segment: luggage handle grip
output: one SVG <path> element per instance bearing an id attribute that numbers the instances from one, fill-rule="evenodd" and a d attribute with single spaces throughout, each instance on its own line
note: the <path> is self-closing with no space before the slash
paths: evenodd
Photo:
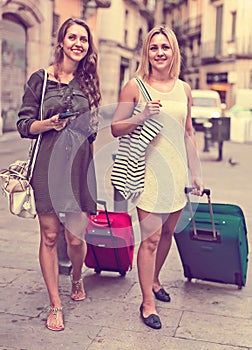
<path id="1" fill-rule="evenodd" d="M 97 199 L 96 202 L 104 207 L 104 209 L 107 221 L 107 224 L 110 230 L 111 236 L 113 236 L 111 228 L 111 224 L 110 219 L 108 213 L 106 201 Z"/>
<path id="2" fill-rule="evenodd" d="M 216 239 L 217 239 L 217 231 L 216 233 L 214 218 L 212 206 L 210 196 L 211 191 L 210 190 L 205 188 L 202 195 L 205 194 L 207 195 L 208 199 L 208 203 L 210 215 L 212 226 L 213 238 Z M 189 194 L 196 188 L 190 187 L 185 187 L 184 191 L 185 191 L 189 205 L 190 212 L 193 229 L 194 235 L 198 237 L 197 233 L 196 224 L 194 218 L 191 202 L 189 196 Z"/>
<path id="3" fill-rule="evenodd" d="M 185 187 L 185 194 L 188 194 L 192 192 L 195 188 L 193 187 Z M 202 195 L 207 194 L 205 195 L 210 196 L 211 192 L 210 189 L 205 188 L 203 191 Z"/>
<path id="4" fill-rule="evenodd" d="M 107 219 L 103 219 L 95 217 L 93 218 L 91 218 L 92 225 L 98 228 L 105 227 L 109 227 L 109 225 Z M 110 219 L 110 224 L 114 223 L 112 222 L 114 221 Z"/>
<path id="5" fill-rule="evenodd" d="M 99 204 L 102 205 L 105 209 L 106 211 L 106 201 L 102 200 L 98 200 L 96 201 L 98 205 Z"/>

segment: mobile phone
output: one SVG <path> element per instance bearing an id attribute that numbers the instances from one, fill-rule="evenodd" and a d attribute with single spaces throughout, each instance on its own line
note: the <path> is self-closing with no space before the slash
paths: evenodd
<path id="1" fill-rule="evenodd" d="M 73 116 L 77 116 L 79 113 L 80 112 L 62 112 L 60 113 L 59 114 L 59 118 L 60 120 L 68 118 Z"/>

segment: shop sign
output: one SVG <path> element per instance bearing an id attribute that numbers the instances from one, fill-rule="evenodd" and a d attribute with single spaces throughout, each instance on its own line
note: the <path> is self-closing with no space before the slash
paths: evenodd
<path id="1" fill-rule="evenodd" d="M 224 72 L 222 73 L 207 73 L 207 84 L 222 83 L 227 83 L 228 81 L 228 72 Z"/>

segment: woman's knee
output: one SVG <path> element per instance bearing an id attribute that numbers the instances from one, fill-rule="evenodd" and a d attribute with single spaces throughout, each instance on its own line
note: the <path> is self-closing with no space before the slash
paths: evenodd
<path id="1" fill-rule="evenodd" d="M 57 243 L 58 238 L 59 234 L 60 233 L 56 231 L 49 228 L 43 228 L 45 229 L 41 230 L 41 239 L 42 243 L 43 243 L 48 247 L 53 248 Z"/>
<path id="2" fill-rule="evenodd" d="M 49 216 L 43 215 L 45 216 L 39 217 L 40 225 L 41 240 L 46 246 L 50 247 L 54 247 L 57 243 L 58 238 L 60 230 L 60 226 L 57 220 L 52 217 L 53 216 Z"/>
<path id="3" fill-rule="evenodd" d="M 147 249 L 151 252 L 155 252 L 158 246 L 160 238 L 160 233 L 155 233 L 145 239 L 142 243 L 145 247 Z"/>
<path id="4" fill-rule="evenodd" d="M 84 245 L 84 240 L 79 238 L 72 234 L 67 230 L 66 231 L 66 239 L 68 246 L 76 247 L 80 247 Z"/>

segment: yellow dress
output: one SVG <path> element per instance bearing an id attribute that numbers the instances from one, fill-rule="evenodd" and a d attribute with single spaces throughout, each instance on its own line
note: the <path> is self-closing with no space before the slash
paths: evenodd
<path id="1" fill-rule="evenodd" d="M 186 198 L 184 192 L 184 187 L 188 185 L 188 169 L 187 158 L 184 139 L 186 116 L 187 116 L 187 98 L 182 81 L 178 79 L 170 92 L 166 93 L 160 92 L 145 83 L 147 89 L 151 96 L 152 100 L 160 100 L 162 105 L 160 114 L 153 117 L 162 123 L 163 127 L 159 134 L 153 139 L 147 148 L 146 153 L 146 158 L 145 181 L 144 190 L 140 196 L 134 200 L 136 206 L 148 212 L 157 213 L 171 213 L 183 208 L 186 203 Z M 140 99 L 137 107 L 142 109 L 146 102 L 140 91 Z"/>

